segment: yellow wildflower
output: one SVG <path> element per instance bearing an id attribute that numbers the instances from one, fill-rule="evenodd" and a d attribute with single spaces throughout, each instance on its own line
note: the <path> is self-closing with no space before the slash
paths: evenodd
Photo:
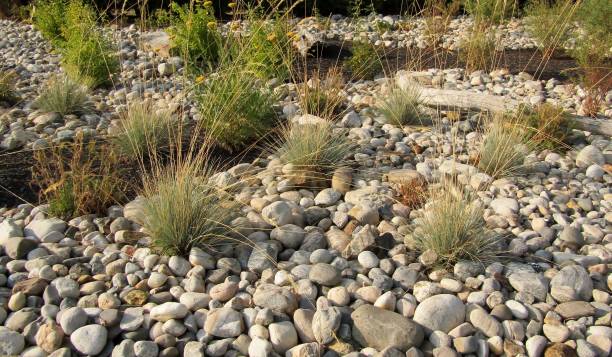
<path id="1" fill-rule="evenodd" d="M 207 23 L 207 27 L 212 30 L 216 28 L 217 27 L 217 23 L 215 21 L 211 21 Z"/>
<path id="2" fill-rule="evenodd" d="M 203 82 L 204 82 L 205 78 L 203 75 L 201 75 L 197 77 L 196 78 L 195 80 L 197 84 L 199 84 Z"/>

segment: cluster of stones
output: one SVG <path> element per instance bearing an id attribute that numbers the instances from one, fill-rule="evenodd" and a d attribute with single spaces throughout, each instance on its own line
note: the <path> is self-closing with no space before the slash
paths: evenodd
<path id="1" fill-rule="evenodd" d="M 319 19 L 313 17 L 302 19 L 297 25 L 297 33 L 301 36 L 310 40 L 356 41 L 372 43 L 377 46 L 383 46 L 389 48 L 426 48 L 431 47 L 432 41 L 428 36 L 430 25 L 424 17 L 413 17 L 373 15 L 357 19 L 348 18 L 340 15 L 334 15 L 328 18 Z M 496 33 L 498 45 L 503 49 L 529 49 L 537 47 L 537 43 L 526 30 L 523 19 L 513 18 L 506 23 L 494 26 Z M 460 16 L 449 21 L 445 32 L 441 35 L 440 47 L 450 50 L 457 50 L 471 33 L 474 23 L 473 18 L 466 16 Z M 439 17 L 432 20 L 434 24 L 439 26 L 444 21 Z"/>
<path id="2" fill-rule="evenodd" d="M 495 180 L 469 164 L 470 154 L 480 140 L 471 118 L 444 122 L 439 133 L 404 130 L 351 111 L 337 125 L 360 145 L 353 160 L 360 170 L 336 170 L 329 187 L 319 191 L 295 188 L 283 174 L 291 169 L 273 157 L 239 165 L 214 177 L 216 185 L 233 188 L 236 200 L 243 204 L 243 215 L 232 222 L 246 238 L 243 244 L 222 245 L 211 251 L 193 248 L 188 257 L 155 254 L 143 225 L 142 197 L 122 207 L 111 206 L 106 217 L 82 216 L 67 222 L 45 215 L 45 206 L 24 205 L 0 211 L 0 355 L 51 356 L 91 355 L 96 356 L 320 356 L 411 356 L 504 355 L 604 357 L 612 352 L 610 251 L 612 142 L 594 135 L 582 139 L 567 155 L 545 152 L 528 156 L 529 176 Z M 416 252 L 410 226 L 424 211 L 411 209 L 393 199 L 393 185 L 410 177 L 436 182 L 449 174 L 475 192 L 484 206 L 486 224 L 506 237 L 503 243 L 507 261 L 485 264 L 461 260 L 449 270 L 436 268 L 436 254 Z M 364 180 L 361 173 L 373 167 L 379 180 Z M 459 129 L 467 139 L 450 147 Z"/>
<path id="3" fill-rule="evenodd" d="M 0 42 L 0 58 L 3 63 L 3 69 L 15 71 L 18 75 L 17 90 L 22 99 L 16 106 L 0 111 L 0 150 L 12 150 L 24 147 L 36 149 L 43 148 L 55 143 L 73 140 L 76 135 L 101 136 L 115 133 L 119 127 L 119 114 L 127 109 L 127 103 L 142 99 L 151 101 L 157 109 L 173 112 L 180 107 L 186 117 L 197 120 L 198 114 L 191 98 L 186 96 L 182 76 L 182 60 L 177 57 L 170 57 L 168 51 L 168 37 L 164 33 L 159 44 L 155 33 L 142 33 L 134 26 L 119 29 L 107 28 L 117 44 L 121 70 L 112 89 L 98 88 L 90 95 L 96 111 L 79 115 L 60 115 L 56 113 L 44 113 L 32 107 L 32 103 L 46 81 L 52 76 L 60 74 L 59 56 L 53 53 L 51 47 L 31 25 L 25 25 L 6 20 L 0 20 L 0 26 L 7 35 Z M 537 104 L 545 101 L 560 105 L 570 111 L 581 114 L 586 92 L 578 86 L 561 83 L 553 78 L 547 81 L 536 80 L 526 73 L 512 75 L 503 70 L 497 70 L 490 73 L 479 71 L 468 73 L 461 69 L 431 70 L 408 75 L 424 85 L 481 92 L 518 98 L 532 104 Z M 371 97 L 380 89 L 380 81 L 362 81 L 348 85 L 347 91 L 355 94 L 350 100 L 358 106 L 362 98 L 372 104 Z M 611 115 L 612 96 L 611 92 L 604 97 L 602 114 Z M 331 21 L 347 31 L 355 29 L 338 25 L 348 23 L 346 19 L 333 16 Z M 312 20 L 301 21 L 297 28 L 307 29 Z M 383 20 L 377 17 L 361 19 L 358 23 Z M 386 21 L 391 21 L 395 24 L 400 20 L 386 17 Z M 460 17 L 459 24 L 469 20 Z M 505 26 L 512 27 L 513 22 Z"/>

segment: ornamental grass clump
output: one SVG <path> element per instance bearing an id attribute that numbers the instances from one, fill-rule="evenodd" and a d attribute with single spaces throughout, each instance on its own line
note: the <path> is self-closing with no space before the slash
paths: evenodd
<path id="1" fill-rule="evenodd" d="M 172 144 L 179 144 L 178 136 L 182 134 L 178 125 L 178 121 L 173 118 L 170 112 L 163 110 L 155 110 L 152 104 L 148 102 L 131 103 L 126 112 L 121 114 L 120 131 L 113 139 L 115 147 L 122 156 L 134 160 L 140 160 L 147 157 L 154 156 L 160 153 L 169 151 Z"/>
<path id="2" fill-rule="evenodd" d="M 58 76 L 49 80 L 33 104 L 34 107 L 44 112 L 50 113 L 54 112 L 63 115 L 74 114 L 78 115 L 87 113 L 93 110 L 93 105 L 88 96 L 88 92 L 87 88 L 79 84 L 64 76 Z"/>
<path id="3" fill-rule="evenodd" d="M 430 202 L 424 207 L 422 217 L 415 220 L 415 226 L 412 232 L 412 237 L 417 248 L 422 252 L 430 250 L 436 253 L 439 264 L 448 267 L 461 260 L 468 260 L 485 263 L 490 261 L 499 253 L 498 249 L 500 237 L 486 227 L 486 223 L 483 216 L 484 210 L 480 202 L 463 190 L 450 188 L 448 184 L 440 188 L 432 194 Z"/>
<path id="4" fill-rule="evenodd" d="M 287 125 L 282 128 L 279 137 L 278 142 L 273 144 L 273 150 L 275 154 L 285 164 L 290 164 L 291 169 L 286 174 L 297 184 L 309 185 L 318 183 L 325 180 L 330 173 L 337 168 L 344 165 L 350 155 L 354 153 L 355 144 L 343 134 L 334 131 L 332 123 L 321 123 L 317 124 L 297 124 Z"/>
<path id="5" fill-rule="evenodd" d="M 236 68 L 228 68 L 220 71 L 196 87 L 199 112 L 201 117 L 198 123 L 199 129 L 203 129 L 209 138 L 226 150 L 233 151 L 243 148 L 253 140 L 268 132 L 276 122 L 276 117 L 273 106 L 276 97 L 272 90 L 262 85 L 260 81 L 249 73 Z"/>
<path id="6" fill-rule="evenodd" d="M 529 138 L 529 136 L 525 129 L 515 121 L 506 121 L 502 116 L 495 118 L 486 131 L 481 148 L 480 146 L 478 168 L 495 178 L 516 175 L 523 171 L 525 158 L 534 147 L 534 143 Z"/>
<path id="7" fill-rule="evenodd" d="M 0 71 L 0 102 L 3 102 L 9 105 L 11 105 L 18 101 L 19 98 L 16 92 L 15 87 L 15 81 L 17 80 L 17 76 L 14 72 L 4 71 Z"/>
<path id="8" fill-rule="evenodd" d="M 143 192 L 144 198 L 144 210 L 145 216 L 144 227 L 151 238 L 153 248 L 166 255 L 187 255 L 193 247 L 207 247 L 225 241 L 231 240 L 237 233 L 231 226 L 231 222 L 240 212 L 240 206 L 226 193 L 208 183 L 213 173 L 212 169 L 205 164 L 205 159 L 179 159 L 172 161 L 166 166 L 154 165 L 152 172 L 145 179 Z"/>
<path id="9" fill-rule="evenodd" d="M 405 88 L 401 88 L 397 86 L 393 86 L 388 94 L 384 95 L 377 106 L 380 113 L 391 123 L 399 126 L 408 125 L 417 125 L 421 124 L 421 111 L 419 110 L 420 98 L 420 90 L 415 86 L 410 86 Z"/>

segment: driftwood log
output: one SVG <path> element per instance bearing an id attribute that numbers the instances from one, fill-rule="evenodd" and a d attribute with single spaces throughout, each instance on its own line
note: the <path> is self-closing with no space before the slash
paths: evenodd
<path id="1" fill-rule="evenodd" d="M 488 111 L 493 113 L 500 112 L 514 111 L 518 108 L 521 102 L 517 100 L 500 96 L 464 91 L 423 87 L 421 89 L 421 99 L 423 104 L 427 106 L 439 109 L 460 110 Z M 579 129 L 601 135 L 612 136 L 612 119 L 599 119 L 576 115 L 572 115 Z"/>

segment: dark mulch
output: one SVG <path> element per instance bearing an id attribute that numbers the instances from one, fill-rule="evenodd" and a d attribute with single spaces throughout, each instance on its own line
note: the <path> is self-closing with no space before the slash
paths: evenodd
<path id="1" fill-rule="evenodd" d="M 536 78 L 547 80 L 551 78 L 555 78 L 565 82 L 576 79 L 578 73 L 576 61 L 561 50 L 556 50 L 549 59 L 545 59 L 541 51 L 537 49 L 523 49 L 513 50 L 509 49 L 498 53 L 491 62 L 493 68 L 507 68 L 512 75 L 523 71 L 531 74 Z M 409 49 L 404 48 L 381 51 L 380 58 L 386 73 L 393 73 L 398 70 L 404 69 L 411 70 L 426 70 L 430 68 L 448 69 L 453 68 L 465 68 L 465 63 L 460 62 L 457 51 L 449 51 L 441 49 Z M 311 74 L 317 71 L 324 73 L 330 68 L 337 66 L 342 67 L 344 62 L 351 54 L 351 43 L 333 42 L 315 44 L 311 49 L 307 58 L 296 61 L 295 70 L 299 73 L 305 73 Z M 344 67 L 343 72 L 346 79 L 352 79 L 351 73 Z"/>

